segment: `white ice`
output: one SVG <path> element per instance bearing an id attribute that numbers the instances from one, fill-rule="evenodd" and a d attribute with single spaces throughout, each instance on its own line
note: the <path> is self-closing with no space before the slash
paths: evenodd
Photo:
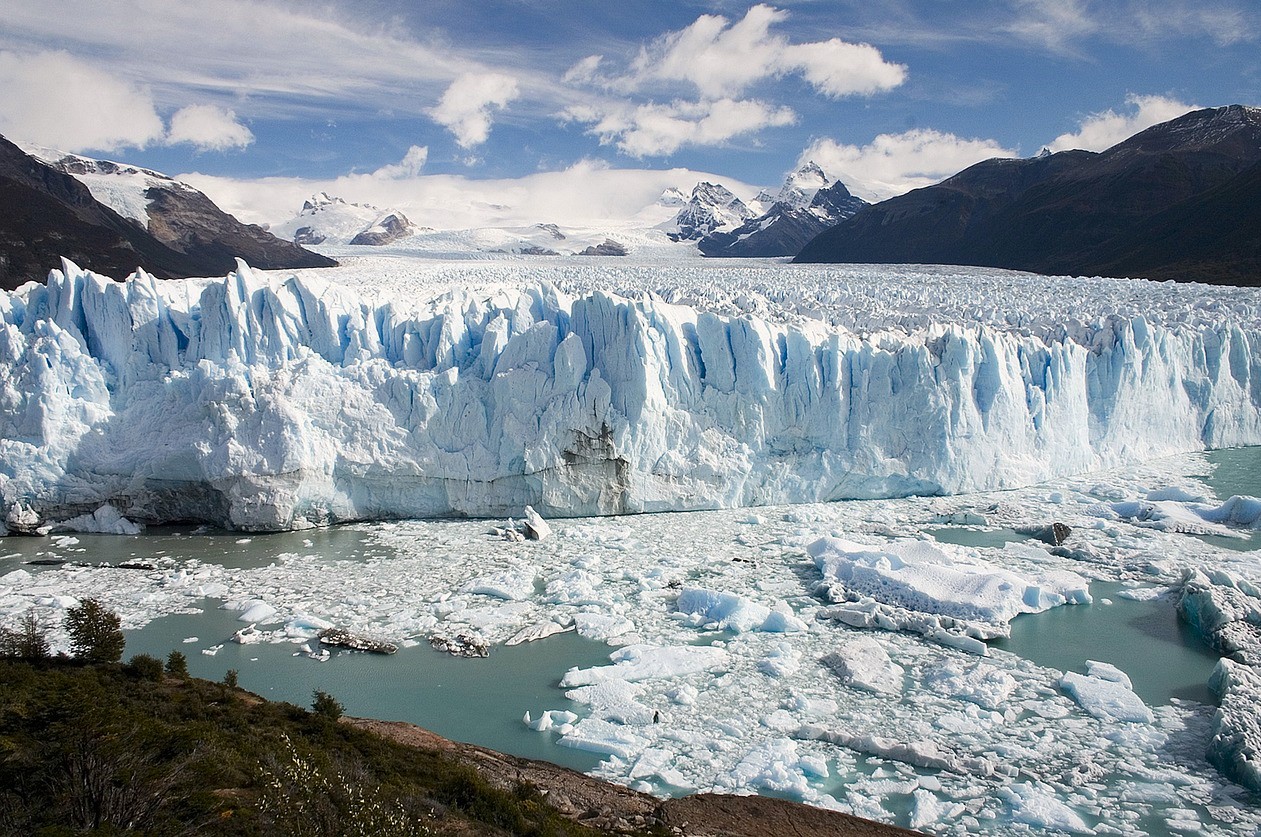
<path id="1" fill-rule="evenodd" d="M 0 391 L 9 407 L 0 418 L 0 494 L 6 512 L 22 503 L 53 523 L 107 502 L 138 523 L 194 518 L 243 529 L 290 529 L 348 520 L 459 514 L 501 516 L 531 505 L 545 516 L 709 508 L 1004 488 L 1200 448 L 1261 442 L 1257 292 L 1135 282 L 1033 278 L 999 271 L 707 264 L 691 268 L 565 259 L 543 266 L 518 260 L 465 265 L 381 257 L 328 271 L 263 275 L 243 265 L 225 279 L 160 282 L 142 273 L 121 284 L 65 264 L 47 282 L 0 295 Z"/>

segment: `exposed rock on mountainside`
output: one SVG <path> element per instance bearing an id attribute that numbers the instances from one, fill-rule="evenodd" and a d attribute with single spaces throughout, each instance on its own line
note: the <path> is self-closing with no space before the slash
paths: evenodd
<path id="1" fill-rule="evenodd" d="M 707 182 L 696 184 L 691 195 L 668 226 L 674 228 L 667 233 L 676 241 L 688 241 L 700 239 L 716 230 L 736 227 L 758 214 L 724 186 Z M 668 190 L 674 194 L 663 195 L 663 199 L 681 197 L 677 190 Z"/>
<path id="2" fill-rule="evenodd" d="M 262 268 L 330 266 L 336 262 L 278 239 L 258 227 L 244 225 L 217 208 L 202 193 L 167 178 L 170 186 L 154 185 L 162 176 L 155 172 L 67 155 L 63 165 L 51 166 L 0 137 L 0 286 L 11 289 L 29 280 L 42 281 L 63 256 L 103 272 L 123 277 L 140 267 L 161 278 L 218 275 L 234 267 L 237 255 Z M 120 188 L 116 193 L 127 196 L 123 213 L 94 196 L 94 191 L 73 173 L 117 179 L 137 188 Z M 139 211 L 147 211 L 147 224 L 136 217 Z"/>
<path id="3" fill-rule="evenodd" d="M 1101 153 L 1068 151 L 1020 160 L 995 159 L 979 163 L 940 183 L 867 208 L 816 238 L 796 258 L 802 262 L 945 263 L 1002 267 L 1051 274 L 1098 274 L 1255 285 L 1261 283 L 1261 109 L 1234 105 L 1196 111 L 1146 130 Z"/>
<path id="4" fill-rule="evenodd" d="M 868 203 L 852 195 L 841 181 L 830 182 L 819 167 L 811 162 L 789 177 L 769 210 L 731 231 L 716 230 L 700 240 L 697 247 L 707 256 L 770 257 L 775 256 L 794 256 L 812 239 L 831 226 L 852 216 Z"/>

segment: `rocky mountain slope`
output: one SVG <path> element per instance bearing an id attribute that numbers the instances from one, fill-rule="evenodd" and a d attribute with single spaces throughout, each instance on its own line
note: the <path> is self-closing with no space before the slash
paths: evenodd
<path id="1" fill-rule="evenodd" d="M 1256 219 L 1261 199 L 1261 109 L 1234 105 L 1197 111 L 1153 127 L 1101 153 L 1068 151 L 1026 159 L 984 161 L 938 184 L 871 206 L 817 237 L 796 257 L 801 262 L 972 264 L 1056 274 L 1132 276 L 1261 285 L 1261 228 Z"/>
<path id="2" fill-rule="evenodd" d="M 830 227 L 854 215 L 866 202 L 852 195 L 841 181 L 831 182 L 817 165 L 812 162 L 790 175 L 767 211 L 730 230 L 715 230 L 699 240 L 698 247 L 705 256 L 755 257 L 794 256 L 811 240 Z"/>
<path id="3" fill-rule="evenodd" d="M 0 286 L 11 289 L 29 280 L 42 281 L 63 257 L 105 273 L 123 277 L 140 267 L 161 278 L 222 275 L 232 269 L 238 256 L 262 268 L 318 267 L 336 264 L 332 260 L 280 240 L 256 226 L 245 225 L 218 209 L 204 194 L 155 172 L 64 154 L 49 164 L 0 137 L 0 280 Z"/>
<path id="4" fill-rule="evenodd" d="M 663 227 L 672 239 L 678 241 L 692 241 L 700 239 L 718 230 L 734 228 L 758 215 L 757 211 L 746 204 L 726 187 L 708 182 L 702 182 L 697 184 L 674 218 Z M 678 191 L 671 189 L 661 200 L 666 201 L 680 197 Z"/>

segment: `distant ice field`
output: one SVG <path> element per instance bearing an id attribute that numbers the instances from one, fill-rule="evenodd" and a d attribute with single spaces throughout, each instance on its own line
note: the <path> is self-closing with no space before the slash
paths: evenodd
<path id="1" fill-rule="evenodd" d="M 1206 327 L 1229 322 L 1254 329 L 1261 320 L 1261 293 L 1259 289 L 1096 277 L 1055 277 L 991 268 L 933 265 L 793 265 L 786 259 L 680 259 L 677 255 L 617 257 L 523 257 L 483 256 L 457 260 L 425 258 L 408 249 L 363 256 L 364 248 L 329 248 L 327 253 L 342 262 L 340 268 L 298 271 L 299 275 L 324 278 L 379 299 L 405 300 L 456 289 L 483 291 L 546 282 L 576 297 L 600 290 L 634 299 L 650 297 L 725 316 L 751 316 L 781 324 L 817 321 L 864 334 L 889 329 L 916 331 L 934 324 L 984 325 L 1004 330 L 1050 336 L 1082 334 L 1103 319 L 1141 317 L 1161 326 Z"/>

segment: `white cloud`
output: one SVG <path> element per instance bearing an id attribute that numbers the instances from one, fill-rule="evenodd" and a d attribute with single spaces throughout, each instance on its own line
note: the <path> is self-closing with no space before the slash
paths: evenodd
<path id="1" fill-rule="evenodd" d="M 785 37 L 770 32 L 772 26 L 787 19 L 788 13 L 764 4 L 751 7 L 743 19 L 734 23 L 719 15 L 703 15 L 685 29 L 666 34 L 641 50 L 626 77 L 613 83 L 627 90 L 636 90 L 653 81 L 683 81 L 694 85 L 703 98 L 717 99 L 737 96 L 751 85 L 764 79 L 798 73 L 821 93 L 833 97 L 881 92 L 899 86 L 906 77 L 906 66 L 885 61 L 878 50 L 870 45 L 849 43 L 836 39 L 791 45 Z M 595 66 L 582 68 L 594 76 Z"/>
<path id="2" fill-rule="evenodd" d="M 438 105 L 429 111 L 430 116 L 453 133 L 461 147 L 468 148 L 484 143 L 489 135 L 492 110 L 501 109 L 519 97 L 518 82 L 514 77 L 497 73 L 465 73 L 454 80 L 443 95 Z"/>
<path id="3" fill-rule="evenodd" d="M 827 138 L 816 140 L 801 153 L 799 164 L 813 160 L 832 178 L 841 180 L 856 195 L 870 201 L 883 200 L 917 188 L 934 184 L 982 160 L 997 157 L 1016 157 L 1016 153 L 989 139 L 968 139 L 930 129 L 915 129 L 897 134 L 880 134 L 865 146 L 843 144 Z"/>
<path id="4" fill-rule="evenodd" d="M 1047 147 L 1052 151 L 1075 149 L 1102 151 L 1149 127 L 1175 118 L 1197 108 L 1174 99 L 1156 95 L 1141 95 L 1129 94 L 1125 102 L 1134 109 L 1132 113 L 1117 113 L 1111 109 L 1091 115 L 1082 120 L 1078 131 L 1057 136 Z"/>
<path id="5" fill-rule="evenodd" d="M 1039 45 L 1053 52 L 1072 52 L 1071 44 L 1078 39 L 1092 35 L 1100 30 L 1100 24 L 1087 8 L 1083 0 L 1015 0 L 1016 15 L 1010 22 L 997 28 L 1019 38 Z"/>
<path id="6" fill-rule="evenodd" d="M 168 144 L 188 143 L 203 151 L 222 151 L 245 148 L 254 141 L 254 135 L 245 125 L 238 121 L 234 112 L 214 105 L 191 105 L 180 109 L 171 118 L 170 127 L 165 140 Z"/>
<path id="7" fill-rule="evenodd" d="M 0 131 L 9 137 L 68 151 L 113 150 L 125 147 L 143 147 L 164 137 L 164 127 L 149 92 L 143 88 L 126 82 L 64 52 L 45 52 L 26 54 L 5 51 L 0 53 Z"/>
<path id="8" fill-rule="evenodd" d="M 296 116 L 325 118 L 346 113 L 376 115 L 386 112 L 421 115 L 433 107 L 441 91 L 461 74 L 493 72 L 507 60 L 505 54 L 470 43 L 452 43 L 392 26 L 353 3 L 263 3 L 250 0 L 200 0 L 196 4 L 158 0 L 5 0 L 0 27 L 0 50 L 30 51 L 32 43 L 63 49 L 116 78 L 146 86 L 159 110 L 168 113 L 193 101 L 235 108 L 240 117 L 253 119 Z M 545 100 L 557 86 L 553 74 L 514 65 L 513 72 L 524 89 Z M 138 54 L 136 21 L 143 21 L 143 43 Z"/>
<path id="9" fill-rule="evenodd" d="M 653 203 L 667 187 L 688 191 L 699 181 L 721 182 L 740 196 L 751 198 L 758 188 L 718 174 L 677 168 L 661 170 L 611 168 L 601 162 L 584 160 L 562 171 L 539 173 L 513 179 L 473 179 L 454 175 L 382 176 L 380 170 L 328 179 L 283 178 L 237 179 L 192 173 L 176 175 L 205 193 L 223 209 L 249 223 L 280 223 L 296 215 L 304 200 L 320 190 L 347 200 L 400 210 L 415 224 L 442 229 L 462 229 L 491 226 L 528 226 L 544 221 L 583 227 L 637 225 L 631 219 Z"/>
<path id="10" fill-rule="evenodd" d="M 413 178 L 418 176 L 427 161 L 429 147 L 412 145 L 399 163 L 386 165 L 379 168 L 373 173 L 376 177 L 388 179 Z"/>
<path id="11" fill-rule="evenodd" d="M 591 55 L 577 62 L 563 75 L 562 80 L 568 84 L 585 84 L 599 81 L 599 70 L 604 57 L 600 55 Z"/>
<path id="12" fill-rule="evenodd" d="M 721 99 L 716 101 L 694 102 L 675 101 L 669 104 L 646 104 L 637 106 L 589 107 L 570 108 L 565 115 L 570 120 L 590 124 L 589 133 L 599 137 L 602 144 L 614 143 L 624 153 L 637 157 L 670 154 L 687 145 L 707 146 L 718 145 L 739 136 L 770 127 L 791 124 L 797 119 L 791 108 L 772 106 L 756 100 Z"/>

